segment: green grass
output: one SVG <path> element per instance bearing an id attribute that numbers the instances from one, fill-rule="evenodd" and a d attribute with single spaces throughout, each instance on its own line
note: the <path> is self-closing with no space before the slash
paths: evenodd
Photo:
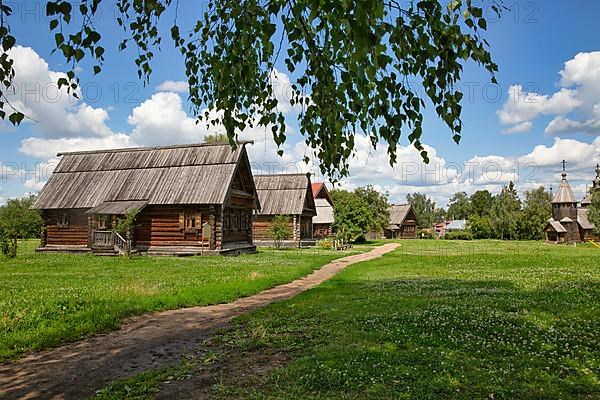
<path id="1" fill-rule="evenodd" d="M 98 332 L 117 329 L 124 318 L 148 312 L 192 306 L 228 302 L 301 277 L 333 259 L 368 249 L 370 245 L 360 246 L 350 251 L 340 252 L 317 249 L 298 250 L 294 249 L 277 251 L 264 249 L 257 254 L 232 258 L 224 257 L 135 257 L 128 259 L 121 257 L 100 257 L 88 255 L 64 255 L 34 254 L 37 241 L 25 241 L 20 244 L 20 255 L 15 259 L 0 258 L 0 361 L 8 361 L 18 357 L 27 351 L 46 349 L 77 340 Z"/>
<path id="2" fill-rule="evenodd" d="M 239 382 L 230 385 L 224 397 L 267 399 L 476 399 L 533 399 L 600 398 L 600 250 L 587 245 L 572 247 L 547 245 L 540 243 L 487 241 L 465 242 L 437 241 L 404 241 L 400 249 L 379 259 L 350 267 L 328 282 L 289 301 L 272 305 L 238 319 L 236 328 L 218 340 L 240 354 L 258 349 L 286 351 L 294 361 L 270 375 L 266 385 L 255 387 Z"/>

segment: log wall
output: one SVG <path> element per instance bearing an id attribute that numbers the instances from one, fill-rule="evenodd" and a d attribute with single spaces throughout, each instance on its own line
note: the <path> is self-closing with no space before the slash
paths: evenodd
<path id="1" fill-rule="evenodd" d="M 85 213 L 86 209 L 70 209 L 66 210 L 44 210 L 42 214 L 45 231 L 45 244 L 50 245 L 88 245 L 89 233 L 89 226 L 88 217 Z M 66 214 L 66 218 L 63 218 L 62 214 Z M 63 225 L 62 222 L 68 222 Z"/>
<path id="2" fill-rule="evenodd" d="M 140 247 L 161 246 L 202 246 L 209 247 L 209 242 L 207 238 L 202 243 L 202 233 L 201 228 L 202 224 L 210 221 L 210 207 L 195 207 L 151 206 L 144 209 L 137 218 L 137 224 L 134 235 L 135 245 Z M 197 214 L 195 229 L 185 229 L 185 222 L 182 223 L 181 218 L 187 213 L 193 213 Z"/>
<path id="3" fill-rule="evenodd" d="M 273 220 L 274 216 L 268 215 L 254 215 L 252 224 L 253 228 L 253 234 L 254 240 L 260 241 L 271 240 L 273 238 L 268 235 L 268 231 Z M 293 233 L 295 228 L 294 225 L 293 218 L 290 218 L 289 227 Z M 295 240 L 292 236 L 289 240 Z"/>

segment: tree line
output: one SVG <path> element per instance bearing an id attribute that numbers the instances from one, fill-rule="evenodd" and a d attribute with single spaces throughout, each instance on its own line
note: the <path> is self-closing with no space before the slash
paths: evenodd
<path id="1" fill-rule="evenodd" d="M 479 190 L 469 196 L 466 192 L 457 192 L 450 198 L 447 209 L 436 208 L 432 198 L 420 193 L 408 194 L 407 201 L 412 205 L 420 220 L 422 227 L 428 227 L 436 223 L 448 220 L 464 219 L 469 221 L 469 229 L 476 239 L 496 238 L 502 239 L 540 240 L 545 237 L 544 230 L 548 220 L 552 215 L 552 194 L 542 186 L 536 189 L 526 191 L 524 200 L 520 199 L 515 184 L 511 181 L 498 194 L 494 195 L 488 190 Z"/>

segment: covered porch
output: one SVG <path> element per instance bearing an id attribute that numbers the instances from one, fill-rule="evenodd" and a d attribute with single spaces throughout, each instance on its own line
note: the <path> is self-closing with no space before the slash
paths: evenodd
<path id="1" fill-rule="evenodd" d="M 131 213 L 138 213 L 146 207 L 148 201 L 107 201 L 87 211 L 89 226 L 89 247 L 94 254 L 108 255 L 127 254 L 137 252 L 135 245 L 133 229 L 130 229 L 124 232 L 118 232 L 118 226 L 119 220 L 124 218 Z"/>

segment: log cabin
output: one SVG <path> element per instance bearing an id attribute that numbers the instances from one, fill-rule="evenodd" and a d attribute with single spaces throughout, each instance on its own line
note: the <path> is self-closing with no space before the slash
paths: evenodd
<path id="1" fill-rule="evenodd" d="M 402 204 L 400 205 L 391 205 L 389 209 L 390 218 L 388 227 L 385 231 L 385 237 L 389 239 L 395 239 L 416 238 L 417 234 L 417 229 L 419 222 L 416 213 L 410 204 Z"/>
<path id="2" fill-rule="evenodd" d="M 89 252 L 99 254 L 116 254 L 124 251 L 126 244 L 129 250 L 157 255 L 186 255 L 217 254 L 234 255 L 254 251 L 252 224 L 253 214 L 260 206 L 245 145 L 252 142 L 240 142 L 234 151 L 229 144 L 201 144 L 59 153 L 61 159 L 53 174 L 40 193 L 33 207 L 42 210 L 43 224 L 40 252 Z M 115 229 L 119 220 L 132 211 L 137 213 L 132 229 L 126 233 L 120 233 Z"/>
<path id="3" fill-rule="evenodd" d="M 333 232 L 334 214 L 334 204 L 330 194 L 325 184 L 321 182 L 312 183 L 312 192 L 316 208 L 316 216 L 313 217 L 313 235 L 315 239 L 324 239 L 332 236 Z"/>
<path id="4" fill-rule="evenodd" d="M 282 247 L 302 247 L 314 245 L 312 218 L 317 214 L 311 186 L 310 174 L 281 174 L 279 175 L 258 175 L 254 176 L 259 201 L 262 210 L 256 212 L 253 221 L 254 240 L 257 245 L 272 246 L 273 241 L 268 232 L 274 217 L 280 215 L 289 217 L 289 225 L 293 235 L 282 243 Z"/>

